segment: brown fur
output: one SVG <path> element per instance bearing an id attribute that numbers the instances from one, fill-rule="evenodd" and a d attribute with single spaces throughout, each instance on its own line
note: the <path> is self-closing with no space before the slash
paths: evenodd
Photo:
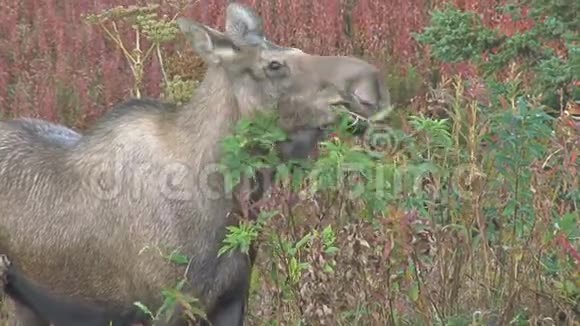
<path id="1" fill-rule="evenodd" d="M 185 269 L 169 262 L 159 254 L 158 247 L 166 254 L 176 249 L 192 258 L 186 272 L 191 283 L 186 288 L 211 310 L 225 291 L 247 281 L 244 272 L 249 269 L 248 257 L 238 252 L 217 258 L 233 202 L 223 191 L 223 179 L 215 173 L 220 156 L 220 141 L 231 132 L 235 122 L 261 109 L 277 108 L 285 119 L 283 125 L 291 131 L 305 126 L 316 127 L 330 123 L 334 118 L 326 106 L 338 102 L 347 102 L 360 113 L 367 114 L 386 99 L 377 70 L 366 62 L 354 58 L 313 56 L 294 49 L 272 49 L 272 44 L 253 46 L 232 43 L 233 33 L 223 34 L 199 24 L 182 20 L 180 26 L 198 54 L 209 64 L 207 74 L 190 103 L 182 107 L 175 107 L 153 100 L 130 100 L 115 107 L 73 144 L 66 146 L 40 140 L 29 128 L 9 122 L 0 122 L 0 251 L 5 254 L 31 279 L 50 288 L 55 294 L 88 299 L 104 306 L 126 306 L 137 300 L 156 310 L 161 304 L 160 290 L 175 285 Z M 298 107 L 307 108 L 311 119 L 292 118 L 291 111 Z M 266 67 L 274 59 L 283 64 L 278 71 L 271 71 Z M 247 17 L 229 12 L 228 21 L 244 21 Z M 234 4 L 238 13 L 249 10 Z M 213 43 L 209 43 L 205 35 L 210 35 Z"/>

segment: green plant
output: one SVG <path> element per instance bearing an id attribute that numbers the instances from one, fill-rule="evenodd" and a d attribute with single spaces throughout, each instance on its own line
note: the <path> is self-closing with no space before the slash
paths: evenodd
<path id="1" fill-rule="evenodd" d="M 274 113 L 258 113 L 250 119 L 242 119 L 236 124 L 233 135 L 224 139 L 222 143 L 223 153 L 220 170 L 224 174 L 226 182 L 226 191 L 231 192 L 234 188 L 244 178 L 251 178 L 259 169 L 269 167 L 276 167 L 280 162 L 275 147 L 275 143 L 281 141 L 286 140 L 287 136 L 281 128 L 277 127 L 278 116 Z"/>
<path id="2" fill-rule="evenodd" d="M 413 130 L 411 136 L 399 130 L 381 129 L 371 123 L 371 131 L 385 133 L 365 138 L 372 144 L 358 142 L 348 130 L 353 117 L 343 116 L 330 138 L 322 142 L 319 158 L 310 163 L 283 164 L 267 154 L 275 138 L 275 118 L 256 123 L 245 122 L 234 137 L 236 146 L 226 141 L 229 162 L 239 171 L 244 171 L 246 165 L 275 168 L 282 173 L 279 185 L 287 193 L 300 192 L 302 206 L 315 201 L 320 220 L 305 212 L 278 202 L 280 210 L 265 223 L 232 227 L 222 250 L 246 249 L 252 241 L 258 242 L 267 265 L 259 265 L 258 279 L 274 288 L 271 299 L 276 301 L 275 316 L 261 316 L 269 320 L 309 321 L 313 318 L 329 318 L 316 315 L 300 302 L 309 302 L 323 311 L 326 304 L 317 303 L 317 293 L 345 286 L 341 275 L 354 268 L 344 259 L 353 240 L 369 250 L 360 259 L 373 259 L 369 252 L 382 252 L 389 266 L 357 277 L 363 278 L 379 275 L 392 310 L 386 311 L 369 301 L 349 302 L 349 309 L 339 316 L 344 323 L 368 321 L 377 316 L 394 324 L 409 322 L 448 324 L 465 320 L 480 324 L 489 319 L 530 320 L 534 314 L 525 309 L 510 309 L 509 298 L 525 290 L 552 296 L 560 303 L 570 303 L 577 295 L 576 285 L 572 280 L 574 261 L 553 243 L 560 241 L 576 242 L 573 232 L 555 231 L 551 219 L 554 212 L 537 208 L 545 186 L 538 183 L 538 171 L 530 168 L 553 153 L 554 134 L 551 129 L 554 121 L 535 100 L 520 95 L 526 91 L 518 81 L 500 85 L 494 105 L 505 105 L 504 110 L 492 111 L 463 97 L 463 83 L 459 78 L 454 83 L 455 95 L 446 119 L 437 119 L 409 114 L 408 121 Z M 426 256 L 412 239 L 429 231 L 430 227 L 416 222 L 410 212 L 432 221 L 445 230 L 439 236 L 446 238 L 447 232 L 456 235 L 437 257 Z M 472 320 L 476 313 L 460 303 L 463 296 L 480 299 L 485 313 Z M 431 268 L 448 277 L 435 287 L 425 275 Z M 412 306 L 417 314 L 407 320 L 397 306 L 401 300 Z M 575 213 L 554 224 L 569 231 L 577 221 Z M 257 145 L 263 145 L 259 165 L 246 157 Z M 471 288 L 465 295 L 458 289 L 471 279 L 477 279 L 483 286 Z M 345 229 L 368 226 L 369 233 L 352 235 Z M 562 175 L 551 179 L 552 184 L 559 184 L 571 176 L 562 170 Z M 560 276 L 538 280 L 546 277 L 548 260 L 552 273 L 557 270 Z M 338 297 L 332 297 L 336 305 L 343 301 Z M 312 285 L 323 280 L 331 285 Z M 502 256 L 496 257 L 501 250 L 508 250 Z M 450 289 L 439 295 L 442 287 Z M 256 298 L 265 295 L 255 292 Z M 520 265 L 526 272 L 518 272 Z M 557 291 L 545 290 L 549 286 Z"/>
<path id="3" fill-rule="evenodd" d="M 496 78 L 498 73 L 504 70 L 514 62 L 518 62 L 521 69 L 533 73 L 535 77 L 534 92 L 543 96 L 546 104 L 553 104 L 563 96 L 565 101 L 558 103 L 558 107 L 563 107 L 568 99 L 578 93 L 573 83 L 577 80 L 580 73 L 578 43 L 580 37 L 578 33 L 580 22 L 578 15 L 570 14 L 579 10 L 577 1 L 563 1 L 525 0 L 509 3 L 503 9 L 504 13 L 511 14 L 514 20 L 521 19 L 521 8 L 527 7 L 531 9 L 527 18 L 533 20 L 533 26 L 525 31 L 518 32 L 511 36 L 500 35 L 495 31 L 485 27 L 475 13 L 459 10 L 451 5 L 446 5 L 443 9 L 432 12 L 430 25 L 421 33 L 414 34 L 418 41 L 431 47 L 431 53 L 434 58 L 443 62 L 471 61 L 481 69 L 485 76 Z M 557 44 L 560 52 L 556 51 L 553 44 Z"/>
<path id="4" fill-rule="evenodd" d="M 246 253 L 255 245 L 261 252 L 252 275 L 250 318 L 260 325 L 299 324 L 376 325 L 407 325 L 426 324 L 441 325 L 528 324 L 563 312 L 572 320 L 574 306 L 580 296 L 577 277 L 579 188 L 577 138 L 572 131 L 554 133 L 559 122 L 547 115 L 537 99 L 568 90 L 578 71 L 577 21 L 572 2 L 530 0 L 535 27 L 508 37 L 487 28 L 476 15 L 449 7 L 433 13 L 431 25 L 416 39 L 432 47 L 433 58 L 445 62 L 472 61 L 485 73 L 490 102 L 485 105 L 466 95 L 467 84 L 459 77 L 442 86 L 447 93 L 444 119 L 403 111 L 400 128 L 388 127 L 372 118 L 365 122 L 369 127 L 362 141 L 354 136 L 353 121 L 361 118 L 344 113 L 329 137 L 321 142 L 317 160 L 280 162 L 274 144 L 287 138 L 278 126 L 275 113 L 259 114 L 236 124 L 233 135 L 224 140 L 222 167 L 228 192 L 246 178 L 251 178 L 259 169 L 273 169 L 278 173 L 272 196 L 264 199 L 258 219 L 229 226 L 218 255 L 225 255 L 236 249 Z M 151 316 L 160 318 L 178 304 L 197 316 L 204 314 L 196 308 L 197 300 L 182 296 L 183 279 L 163 292 L 164 306 Z M 163 81 L 167 98 L 177 103 L 186 102 L 195 85 L 177 75 Z M 411 71 L 409 78 L 395 82 L 399 105 L 416 90 L 416 75 Z M 187 264 L 188 258 L 175 251 L 163 256 L 177 264 Z M 565 43 L 565 56 L 550 48 L 547 44 L 550 39 Z M 142 31 L 150 36 L 159 29 L 142 21 Z M 509 65 L 520 62 L 514 74 L 502 75 Z M 503 8 L 517 17 L 519 5 Z M 533 72 L 534 79 L 529 81 L 526 72 Z"/>
<path id="5" fill-rule="evenodd" d="M 178 280 L 175 286 L 164 289 L 161 294 L 163 298 L 163 304 L 158 308 L 156 312 L 152 312 L 146 305 L 138 301 L 133 304 L 140 309 L 154 321 L 164 320 L 166 322 L 171 319 L 178 305 L 185 315 L 192 321 L 198 320 L 200 318 L 207 320 L 207 315 L 202 307 L 198 298 L 184 294 L 182 290 L 188 281 L 185 273 L 182 279 Z M 141 252 L 152 249 L 156 249 L 160 255 L 172 263 L 186 267 L 189 263 L 189 258 L 177 250 L 172 250 L 169 254 L 165 254 L 161 248 L 152 248 L 146 247 L 141 250 Z"/>
<path id="6" fill-rule="evenodd" d="M 415 38 L 420 42 L 431 46 L 431 53 L 437 59 L 446 62 L 456 62 L 468 60 L 483 60 L 482 55 L 498 42 L 498 36 L 495 32 L 485 28 L 480 18 L 475 13 L 462 11 L 447 3 L 443 9 L 434 11 L 432 14 L 430 24 L 424 29 L 423 33 L 415 34 Z"/>
<path id="7" fill-rule="evenodd" d="M 186 103 L 191 99 L 193 95 L 195 90 L 199 84 L 199 82 L 195 80 L 184 80 L 181 76 L 175 75 L 172 79 L 167 81 L 167 84 L 163 84 L 165 91 L 165 95 L 168 100 L 178 105 L 182 105 Z"/>

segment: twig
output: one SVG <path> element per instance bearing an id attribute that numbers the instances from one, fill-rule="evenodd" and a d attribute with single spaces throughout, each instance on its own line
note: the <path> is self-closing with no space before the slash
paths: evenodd
<path id="1" fill-rule="evenodd" d="M 122 42 L 122 41 L 112 34 L 108 28 L 101 22 L 100 21 L 100 25 L 108 36 L 116 43 L 130 62 L 131 67 L 136 63 L 134 58 L 132 56 L 127 50 Z M 116 26 L 115 28 L 115 32 L 118 33 Z M 114 23 L 113 22 L 113 26 L 115 26 Z"/>
<path id="2" fill-rule="evenodd" d="M 160 68 L 163 76 L 164 82 L 165 80 L 166 88 L 169 83 L 168 77 L 164 66 L 164 62 L 162 56 L 160 47 L 158 43 L 156 45 L 156 50 L 158 58 L 160 64 Z"/>

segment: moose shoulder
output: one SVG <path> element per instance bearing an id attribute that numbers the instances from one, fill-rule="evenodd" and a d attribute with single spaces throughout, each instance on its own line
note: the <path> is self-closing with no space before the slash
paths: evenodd
<path id="1" fill-rule="evenodd" d="M 173 286 L 185 272 L 188 281 L 183 291 L 200 299 L 213 325 L 242 325 L 251 267 L 248 257 L 239 251 L 218 257 L 217 253 L 225 235 L 227 225 L 233 223 L 229 214 L 235 202 L 224 194 L 223 179 L 217 175 L 221 140 L 230 134 L 236 121 L 262 110 L 279 110 L 282 127 L 302 143 L 311 144 L 304 137 L 319 137 L 318 130 L 335 121 L 336 115 L 327 107 L 334 104 L 343 104 L 359 114 L 367 116 L 389 101 L 377 69 L 365 61 L 349 57 L 314 56 L 295 49 L 278 46 L 264 38 L 260 17 L 249 8 L 233 3 L 228 6 L 225 33 L 181 17 L 177 23 L 194 50 L 208 65 L 207 73 L 189 104 L 177 107 L 151 100 L 131 100 L 118 105 L 69 145 L 64 147 L 56 141 L 47 141 L 24 125 L 0 121 L 0 253 L 6 254 L 22 274 L 57 297 L 75 298 L 114 311 L 140 301 L 154 311 L 162 305 L 161 290 Z M 16 301 L 16 319 L 27 325 L 45 325 L 42 313 Z M 190 258 L 187 268 L 171 264 L 159 252 L 178 250 Z M 169 325 L 186 325 L 183 317 L 177 312 Z M 297 155 L 292 148 L 287 148 L 287 156 Z M 35 295 L 33 290 L 21 296 Z"/>

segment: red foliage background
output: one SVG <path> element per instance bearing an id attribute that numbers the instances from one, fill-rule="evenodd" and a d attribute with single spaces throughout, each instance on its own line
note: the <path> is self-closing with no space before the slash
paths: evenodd
<path id="1" fill-rule="evenodd" d="M 70 1 L 48 0 L 2 0 L 0 6 L 3 17 L 0 21 L 0 116 L 33 116 L 66 123 L 78 127 L 101 114 L 116 102 L 128 97 L 132 78 L 128 65 L 122 55 L 100 30 L 83 22 L 82 15 L 121 5 L 146 4 L 143 0 L 80 0 Z M 308 52 L 322 54 L 352 54 L 370 57 L 381 66 L 388 60 L 390 69 L 410 65 L 421 67 L 427 66 L 427 55 L 414 40 L 411 33 L 421 31 L 429 19 L 428 12 L 446 0 L 245 0 L 240 2 L 252 5 L 263 15 L 267 35 L 276 42 L 301 48 Z M 453 0 L 459 7 L 479 12 L 487 24 L 498 27 L 508 33 L 527 27 L 499 15 L 495 9 L 498 4 L 497 0 Z M 223 27 L 226 0 L 201 0 L 188 8 L 185 15 L 214 26 Z M 144 92 L 146 96 L 159 96 L 161 75 L 156 59 L 149 61 Z M 168 0 L 154 0 L 165 10 Z"/>

